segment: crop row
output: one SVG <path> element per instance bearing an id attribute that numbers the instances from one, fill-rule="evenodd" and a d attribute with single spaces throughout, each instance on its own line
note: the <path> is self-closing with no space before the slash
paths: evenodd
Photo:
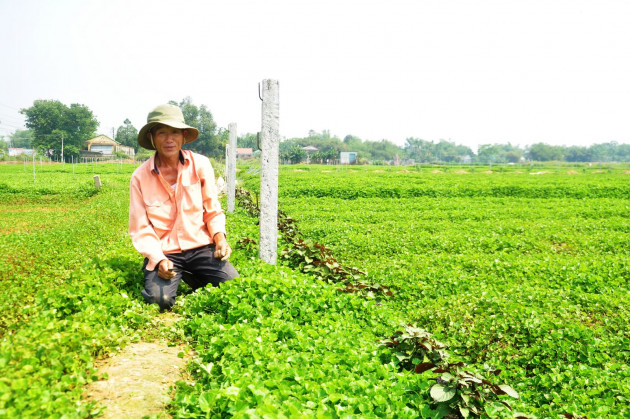
<path id="1" fill-rule="evenodd" d="M 469 363 L 479 366 L 487 364 L 504 371 L 502 377 L 521 394 L 519 410 L 545 417 L 563 413 L 584 414 L 590 417 L 627 416 L 630 349 L 628 299 L 628 208 L 626 200 L 618 197 L 579 199 L 568 198 L 476 197 L 465 198 L 425 197 L 399 199 L 369 198 L 346 200 L 331 195 L 324 198 L 296 198 L 283 196 L 281 207 L 295 217 L 305 234 L 328 245 L 341 260 L 368 272 L 371 280 L 391 287 L 397 297 L 385 303 L 392 311 L 405 314 L 406 319 L 431 332 Z M 607 179 L 612 186 L 626 177 Z M 585 187 L 577 180 L 575 188 Z"/>
<path id="2" fill-rule="evenodd" d="M 93 402 L 84 402 L 84 385 L 98 379 L 94 361 L 116 351 L 151 323 L 151 309 L 140 303 L 139 296 L 141 280 L 138 276 L 137 258 L 122 232 L 126 221 L 125 186 L 129 175 L 109 178 L 107 187 L 99 193 L 93 188 L 91 168 L 73 176 L 71 164 L 64 171 L 57 172 L 48 167 L 45 173 L 38 172 L 35 183 L 30 172 L 24 173 L 20 167 L 0 166 L 0 206 L 0 249 L 4 255 L 0 263 L 0 280 L 3 285 L 0 302 L 0 416 L 11 418 L 38 417 L 92 417 L 102 409 Z"/>
<path id="3" fill-rule="evenodd" d="M 503 370 L 496 383 L 509 383 L 520 395 L 514 410 L 530 416 L 553 417 L 563 413 L 595 417 L 628 416 L 630 371 L 628 291 L 628 201 L 614 192 L 627 178 L 621 170 L 610 173 L 551 174 L 547 175 L 367 171 L 332 173 L 317 169 L 302 172 L 281 169 L 280 207 L 295 219 L 306 239 L 324 243 L 342 263 L 368 272 L 368 280 L 389 286 L 395 296 L 380 298 L 339 292 L 340 287 L 283 265 L 269 266 L 257 260 L 255 249 L 237 248 L 231 258 L 242 276 L 217 289 L 204 289 L 179 299 L 175 309 L 183 316 L 182 335 L 195 349 L 198 357 L 190 364 L 191 380 L 178 382 L 170 410 L 175 417 L 272 416 L 444 417 L 448 412 L 435 398 L 452 396 L 447 375 L 436 387 L 435 374 L 400 369 L 405 362 L 426 363 L 427 359 L 409 359 L 385 345 L 411 322 L 443 342 L 455 361 L 468 363 L 472 371 Z M 142 303 L 140 261 L 126 234 L 129 167 L 102 166 L 105 187 L 97 194 L 91 187 L 92 166 L 75 175 L 68 164 L 63 170 L 38 172 L 36 183 L 24 168 L 0 168 L 0 207 L 2 211 L 0 246 L 7 257 L 2 261 L 3 282 L 9 291 L 0 301 L 3 334 L 0 350 L 0 417 L 50 416 L 87 417 L 99 412 L 97 404 L 81 401 L 84 383 L 97 379 L 93 363 L 155 325 L 157 310 Z M 377 194 L 349 200 L 337 191 L 347 189 L 402 190 L 417 187 L 446 191 L 464 182 L 470 190 L 487 191 L 477 196 L 415 196 L 395 199 Z M 258 240 L 256 220 L 241 208 L 228 216 L 229 235 L 234 247 L 241 236 Z M 482 194 L 500 186 L 535 191 L 536 183 L 543 188 L 573 191 L 582 198 Z M 489 403 L 484 407 L 490 416 L 512 416 L 500 403 Z M 310 186 L 323 189 L 321 198 L 296 193 Z M 242 172 L 246 184 L 256 185 L 256 175 Z M 584 195 L 589 188 L 610 191 L 603 195 Z"/>

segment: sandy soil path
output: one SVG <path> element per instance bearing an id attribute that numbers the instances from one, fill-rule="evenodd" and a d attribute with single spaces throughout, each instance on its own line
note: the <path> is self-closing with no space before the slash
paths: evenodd
<path id="1" fill-rule="evenodd" d="M 150 342 L 140 342 L 128 344 L 119 354 L 98 363 L 99 375 L 107 374 L 107 379 L 94 382 L 89 384 L 86 390 L 86 398 L 97 403 L 105 409 L 101 418 L 142 418 L 147 416 L 162 418 L 171 418 L 166 412 L 166 405 L 170 398 L 170 390 L 175 381 L 184 379 L 186 362 L 190 359 L 190 354 L 184 346 L 168 346 L 167 340 L 158 340 Z M 180 358 L 182 352 L 186 355 Z"/>

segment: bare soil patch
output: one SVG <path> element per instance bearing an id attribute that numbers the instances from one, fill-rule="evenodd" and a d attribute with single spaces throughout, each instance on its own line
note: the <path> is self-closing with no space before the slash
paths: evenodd
<path id="1" fill-rule="evenodd" d="M 171 417 L 166 411 L 173 385 L 175 381 L 185 379 L 185 366 L 191 356 L 190 351 L 184 345 L 170 346 L 166 340 L 158 340 L 151 342 L 138 342 L 127 345 L 121 352 L 110 358 L 97 362 L 99 376 L 105 376 L 103 380 L 91 383 L 86 388 L 87 399 L 95 402 L 104 409 L 101 418 L 142 418 L 147 416 L 162 418 L 167 418 Z M 168 313 L 160 320 L 164 327 L 170 327 L 177 320 L 172 313 Z M 180 358 L 182 351 L 185 355 Z"/>

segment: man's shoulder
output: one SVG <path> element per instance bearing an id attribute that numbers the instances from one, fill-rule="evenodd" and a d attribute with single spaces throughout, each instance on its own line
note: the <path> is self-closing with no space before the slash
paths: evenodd
<path id="1" fill-rule="evenodd" d="M 192 159 L 195 161 L 209 161 L 208 157 L 205 156 L 201 154 L 195 152 L 191 150 L 181 150 L 185 153 Z"/>
<path id="2" fill-rule="evenodd" d="M 141 177 L 147 174 L 152 169 L 151 165 L 151 161 L 152 159 L 150 158 L 144 162 L 134 170 L 131 177 L 132 179 Z"/>
<path id="3" fill-rule="evenodd" d="M 191 159 L 195 166 L 198 166 L 211 165 L 209 158 L 201 154 L 196 153 L 190 150 L 184 150 L 186 157 L 186 155 Z"/>

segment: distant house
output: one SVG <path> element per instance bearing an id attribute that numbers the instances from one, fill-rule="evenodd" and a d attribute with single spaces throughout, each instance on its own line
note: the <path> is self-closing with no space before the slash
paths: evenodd
<path id="1" fill-rule="evenodd" d="M 309 154 L 312 154 L 317 152 L 318 150 L 316 147 L 312 146 L 304 146 L 306 147 L 302 147 L 302 151 L 303 150 Z"/>
<path id="2" fill-rule="evenodd" d="M 356 164 L 357 162 L 357 152 L 341 152 L 340 155 L 340 164 Z"/>
<path id="3" fill-rule="evenodd" d="M 236 158 L 239 159 L 245 159 L 252 158 L 253 156 L 253 148 L 236 148 Z"/>
<path id="4" fill-rule="evenodd" d="M 125 146 L 110 138 L 104 135 L 100 135 L 85 142 L 84 147 L 81 151 L 81 157 L 113 157 L 117 152 L 121 151 L 131 158 L 135 157 L 135 151 L 133 147 Z"/>
<path id="5" fill-rule="evenodd" d="M 33 155 L 33 149 L 17 148 L 10 148 L 12 147 L 8 148 L 8 156 L 30 155 L 28 156 Z"/>

